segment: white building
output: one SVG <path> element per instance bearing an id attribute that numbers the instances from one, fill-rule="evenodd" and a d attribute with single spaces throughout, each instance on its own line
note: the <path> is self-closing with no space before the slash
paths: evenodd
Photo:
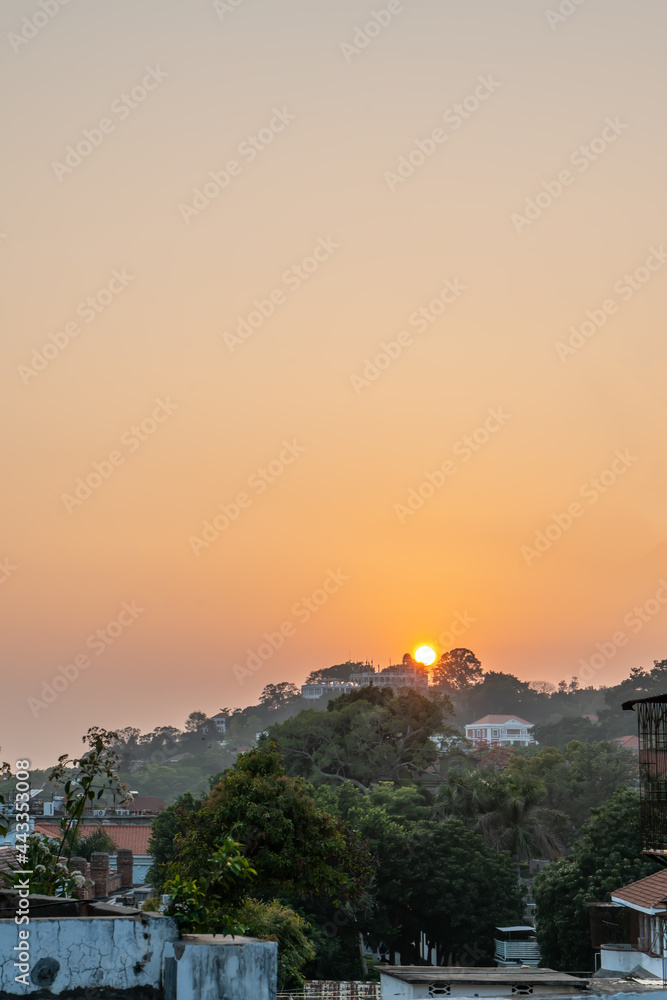
<path id="1" fill-rule="evenodd" d="M 603 904 L 605 909 L 610 911 L 614 908 L 625 908 L 627 913 L 625 941 L 600 944 L 600 967 L 607 972 L 616 972 L 622 977 L 640 965 L 648 974 L 663 979 L 667 966 L 667 870 L 663 869 L 636 882 L 621 888 L 611 893 L 611 904 Z"/>
<path id="2" fill-rule="evenodd" d="M 399 997 L 408 1000 L 425 1000 L 432 997 L 485 997 L 494 998 L 520 996 L 562 997 L 580 995 L 588 986 L 588 981 L 567 974 L 544 968 L 521 968 L 506 969 L 477 967 L 460 967 L 394 966 L 379 968 L 381 985 L 381 1000 L 387 1000 Z"/>
<path id="3" fill-rule="evenodd" d="M 517 716 L 503 715 L 488 715 L 478 720 L 465 726 L 465 735 L 476 747 L 483 743 L 492 746 L 520 745 L 525 746 L 537 743 L 532 733 L 534 725 Z"/>
<path id="4" fill-rule="evenodd" d="M 328 694 L 340 695 L 351 691 L 357 689 L 359 685 L 350 681 L 330 680 L 301 685 L 301 696 L 305 699 L 318 699 Z"/>
<path id="5" fill-rule="evenodd" d="M 494 959 L 500 968 L 525 965 L 535 968 L 539 967 L 541 956 L 536 937 L 535 928 L 529 925 L 510 926 L 496 927 L 495 942 L 495 952 Z"/>

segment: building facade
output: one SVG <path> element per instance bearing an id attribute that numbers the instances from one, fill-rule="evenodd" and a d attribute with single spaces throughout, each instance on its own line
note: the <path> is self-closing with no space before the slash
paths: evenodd
<path id="1" fill-rule="evenodd" d="M 476 747 L 481 745 L 500 746 L 516 745 L 525 746 L 537 743 L 532 733 L 534 725 L 518 716 L 502 715 L 488 715 L 465 726 L 465 736 Z"/>

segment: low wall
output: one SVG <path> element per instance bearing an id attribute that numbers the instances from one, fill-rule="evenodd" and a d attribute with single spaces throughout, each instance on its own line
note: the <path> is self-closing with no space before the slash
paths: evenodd
<path id="1" fill-rule="evenodd" d="M 121 991 L 156 990 L 160 988 L 163 950 L 166 944 L 178 939 L 177 925 L 169 918 L 142 913 L 130 915 L 31 917 L 28 926 L 19 928 L 13 919 L 0 919 L 0 997 L 28 996 L 40 989 L 48 990 L 54 997 L 76 989 L 109 988 Z M 24 970 L 13 965 L 20 953 L 14 949 L 19 943 L 19 930 L 28 929 L 28 985 L 15 980 Z"/>
<path id="2" fill-rule="evenodd" d="M 163 965 L 164 1000 L 275 1000 L 277 973 L 277 943 L 252 938 L 203 935 L 185 935 L 181 941 L 167 943 L 164 950 Z"/>
<path id="3" fill-rule="evenodd" d="M 619 972 L 625 974 L 630 972 L 638 965 L 658 978 L 662 978 L 663 972 L 663 966 L 662 959 L 658 957 L 653 957 L 643 952 L 627 948 L 616 948 L 612 945 L 602 945 L 600 953 L 601 959 L 600 970 Z"/>

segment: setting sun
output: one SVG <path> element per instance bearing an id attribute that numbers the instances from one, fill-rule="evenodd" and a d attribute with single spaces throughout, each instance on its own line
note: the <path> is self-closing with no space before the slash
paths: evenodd
<path id="1" fill-rule="evenodd" d="M 415 660 L 420 663 L 427 666 L 432 664 L 436 657 L 435 651 L 429 646 L 425 645 L 418 648 L 415 653 Z"/>

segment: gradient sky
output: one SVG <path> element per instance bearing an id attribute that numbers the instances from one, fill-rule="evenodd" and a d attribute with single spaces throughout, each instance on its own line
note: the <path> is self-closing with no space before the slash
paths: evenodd
<path id="1" fill-rule="evenodd" d="M 557 20 L 558 3 L 533 0 L 406 0 L 388 21 L 386 0 L 243 0 L 235 6 L 203 0 L 72 0 L 53 13 L 58 0 L 4 0 L 0 19 L 4 191 L 0 206 L 0 252 L 4 274 L 2 403 L 5 445 L 0 584 L 3 669 L 0 741 L 4 758 L 28 757 L 40 765 L 76 748 L 87 727 L 181 725 L 189 711 L 253 703 L 267 682 L 302 681 L 310 670 L 350 658 L 386 663 L 421 644 L 472 647 L 486 668 L 555 682 L 577 676 L 602 644 L 595 685 L 616 683 L 631 668 L 667 656 L 661 578 L 667 575 L 664 446 L 666 370 L 664 310 L 666 280 L 664 43 L 667 9 L 655 0 L 588 0 Z M 274 312 L 238 345 L 225 336 L 274 292 Z M 235 159 L 228 185 L 194 214 L 194 192 Z M 439 295 L 446 282 L 462 291 L 428 324 L 413 315 Z M 287 639 L 254 671 L 244 664 L 284 622 Z M 108 474 L 79 504 L 71 501 L 77 482 L 95 472 L 95 462 Z M 83 141 L 86 129 L 97 143 L 64 171 L 66 149 Z M 312 274 L 296 270 L 318 245 L 321 258 Z M 121 104 L 151 69 L 153 88 Z M 247 136 L 273 138 L 250 160 Z M 116 295 L 101 294 L 96 315 L 84 303 L 111 282 Z M 238 502 L 238 516 L 225 528 L 221 506 Z M 56 682 L 75 657 L 90 664 Z M 194 543 L 217 514 L 223 528 Z M 462 441 L 478 432 L 474 454 Z M 550 534 L 537 554 L 536 532 Z M 446 634 L 463 618 L 463 635 Z"/>

